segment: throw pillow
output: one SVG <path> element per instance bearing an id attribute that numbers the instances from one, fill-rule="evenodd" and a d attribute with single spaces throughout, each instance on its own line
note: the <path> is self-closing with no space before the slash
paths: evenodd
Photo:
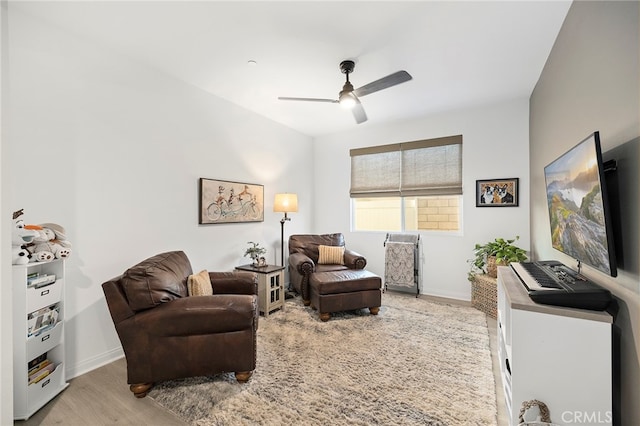
<path id="1" fill-rule="evenodd" d="M 331 246 L 319 245 L 319 257 L 318 264 L 335 264 L 344 265 L 344 246 Z"/>
<path id="2" fill-rule="evenodd" d="M 202 270 L 197 274 L 193 274 L 188 277 L 188 292 L 189 296 L 213 295 L 212 287 L 209 275 L 207 270 Z"/>

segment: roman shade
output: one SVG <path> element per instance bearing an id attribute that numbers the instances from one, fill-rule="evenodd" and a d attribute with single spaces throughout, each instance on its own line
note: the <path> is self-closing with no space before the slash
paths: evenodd
<path id="1" fill-rule="evenodd" d="M 368 197 L 389 197 L 455 195 L 462 194 L 462 135 L 355 149 L 350 150 L 351 162 L 351 185 L 350 194 L 351 198 Z"/>

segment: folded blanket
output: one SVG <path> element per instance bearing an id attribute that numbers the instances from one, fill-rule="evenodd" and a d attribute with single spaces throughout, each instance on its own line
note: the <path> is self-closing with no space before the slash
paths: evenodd
<path id="1" fill-rule="evenodd" d="M 385 284 L 390 285 L 404 287 L 412 287 L 415 285 L 414 276 L 414 254 L 415 244 L 408 242 L 393 242 L 387 241 L 385 248 Z"/>
<path id="2" fill-rule="evenodd" d="M 389 233 L 387 236 L 387 241 L 390 242 L 404 242 L 417 244 L 418 240 L 418 234 L 395 233 Z"/>

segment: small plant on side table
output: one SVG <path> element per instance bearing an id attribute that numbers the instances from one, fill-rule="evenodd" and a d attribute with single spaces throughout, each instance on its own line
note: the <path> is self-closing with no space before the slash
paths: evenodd
<path id="1" fill-rule="evenodd" d="M 513 244 L 520 237 L 517 236 L 513 239 L 509 239 L 497 238 L 484 244 L 475 244 L 474 250 L 475 258 L 467 260 L 471 266 L 468 275 L 468 280 L 473 281 L 473 277 L 477 274 L 482 274 L 486 273 L 495 278 L 494 265 L 508 265 L 512 262 L 519 262 L 527 260 L 526 251 Z"/>
<path id="2" fill-rule="evenodd" d="M 247 248 L 244 254 L 244 257 L 248 257 L 252 258 L 253 266 L 258 266 L 258 258 L 262 255 L 266 253 L 266 249 L 262 247 L 260 247 L 259 243 L 252 242 L 248 242 L 251 246 Z"/>

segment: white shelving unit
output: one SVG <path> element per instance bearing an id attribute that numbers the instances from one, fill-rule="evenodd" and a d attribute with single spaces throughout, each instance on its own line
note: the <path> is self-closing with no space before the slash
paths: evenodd
<path id="1" fill-rule="evenodd" d="M 498 267 L 498 352 L 503 386 L 510 425 L 518 425 L 520 409 L 523 402 L 533 400 L 544 402 L 549 409 L 553 424 L 571 424 L 575 423 L 609 425 L 613 422 L 612 401 L 612 316 L 606 312 L 593 311 L 536 304 L 531 300 L 519 279 L 509 267 Z"/>
<path id="2" fill-rule="evenodd" d="M 65 376 L 64 313 L 64 293 L 65 261 L 60 259 L 47 262 L 39 262 L 13 266 L 12 276 L 13 304 L 13 327 L 14 367 L 13 372 L 14 394 L 14 419 L 19 420 L 27 419 L 68 386 Z M 47 358 L 55 368 L 37 382 L 29 383 L 29 364 L 40 358 Z M 28 286 L 28 277 L 32 274 L 55 275 L 55 282 L 41 287 Z M 52 311 L 57 311 L 57 318 L 48 325 Z M 47 307 L 51 310 L 44 315 L 37 315 L 47 312 Z"/>

